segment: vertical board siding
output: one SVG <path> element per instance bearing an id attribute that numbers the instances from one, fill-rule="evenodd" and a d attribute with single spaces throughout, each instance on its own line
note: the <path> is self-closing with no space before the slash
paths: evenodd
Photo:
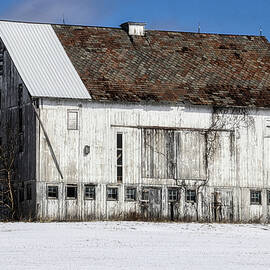
<path id="1" fill-rule="evenodd" d="M 206 146 L 205 133 L 201 131 L 181 131 L 176 133 L 176 138 L 177 168 L 177 179 L 206 179 Z"/>
<path id="2" fill-rule="evenodd" d="M 174 132 L 169 130 L 151 129 L 143 129 L 142 132 L 142 143 L 143 141 L 142 150 L 142 177 L 145 178 L 166 179 L 170 179 L 174 178 L 174 165 L 173 167 L 174 161 Z"/>
<path id="3" fill-rule="evenodd" d="M 171 219 L 171 211 L 173 211 L 173 218 L 177 220 L 232 221 L 267 220 L 269 216 L 269 208 L 264 200 L 261 205 L 250 205 L 250 188 L 257 187 L 263 191 L 262 196 L 266 196 L 264 190 L 270 188 L 268 176 L 270 168 L 268 142 L 261 131 L 266 112 L 251 112 L 255 122 L 255 126 L 245 127 L 235 130 L 208 132 L 212 113 L 211 109 L 172 106 L 134 105 L 87 103 L 79 104 L 73 101 L 63 101 L 57 104 L 50 100 L 45 100 L 39 111 L 42 119 L 46 124 L 46 128 L 57 156 L 60 161 L 60 167 L 65 178 L 61 181 L 54 165 L 42 133 L 40 133 L 41 149 L 39 154 L 41 171 L 39 180 L 41 184 L 60 182 L 63 187 L 63 196 L 59 197 L 59 204 L 46 200 L 45 189 L 36 189 L 43 194 L 38 194 L 39 216 L 45 219 L 50 216 L 56 219 L 84 219 L 133 218 L 137 215 L 146 217 Z M 116 133 L 120 131 L 123 135 L 123 183 L 117 183 L 116 172 Z M 79 130 L 67 130 L 67 110 L 79 110 Z M 160 189 L 160 205 L 153 201 L 142 201 L 141 192 L 144 187 L 153 190 Z M 66 183 L 78 183 L 78 200 L 66 202 L 65 197 L 65 188 Z M 96 200 L 85 200 L 83 194 L 83 185 L 90 183 L 96 185 Z M 137 187 L 137 200 L 133 202 L 125 201 L 125 189 L 129 186 Z M 108 201 L 106 197 L 107 187 L 118 187 L 119 201 Z M 179 200 L 172 203 L 168 201 L 168 187 L 174 187 L 179 188 Z M 197 193 L 197 203 L 186 202 L 185 191 L 189 188 L 195 189 Z M 216 138 L 210 155 L 208 145 L 212 133 Z M 85 145 L 90 145 L 90 153 L 85 156 L 83 150 Z M 219 204 L 215 205 L 215 194 L 219 194 Z M 186 127 L 193 130 L 179 130 L 174 128 Z M 161 128 L 152 128 L 156 125 Z"/>

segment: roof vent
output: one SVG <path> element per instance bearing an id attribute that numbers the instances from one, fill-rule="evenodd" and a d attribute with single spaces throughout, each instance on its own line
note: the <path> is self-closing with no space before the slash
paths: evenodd
<path id="1" fill-rule="evenodd" d="M 128 22 L 121 24 L 121 27 L 129 34 L 127 35 L 134 36 L 144 36 L 145 32 L 145 23 L 131 22 Z"/>

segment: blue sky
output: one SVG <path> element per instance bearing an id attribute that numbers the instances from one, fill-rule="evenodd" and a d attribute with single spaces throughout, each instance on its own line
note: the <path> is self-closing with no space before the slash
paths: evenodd
<path id="1" fill-rule="evenodd" d="M 140 21 L 147 22 L 147 29 L 155 29 L 185 31 L 197 31 L 199 22 L 201 26 L 201 32 L 214 33 L 225 33 L 258 35 L 260 26 L 262 24 L 263 33 L 270 41 L 270 0 L 189 0 L 169 0 L 165 1 L 157 0 L 135 0 L 133 1 L 127 0 L 29 0 L 1 0 L 0 19 L 20 20 L 42 22 L 60 23 L 64 13 L 66 24 L 76 24 L 97 25 L 118 27 L 122 22 L 129 21 Z"/>

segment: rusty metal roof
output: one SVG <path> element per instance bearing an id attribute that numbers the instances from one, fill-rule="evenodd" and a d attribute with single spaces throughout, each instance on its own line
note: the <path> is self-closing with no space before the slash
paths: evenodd
<path id="1" fill-rule="evenodd" d="M 79 26 L 53 25 L 55 31 L 66 52 L 93 99 L 100 101 L 138 102 L 185 102 L 193 104 L 230 106 L 270 107 L 270 47 L 266 38 L 257 36 L 208 34 L 160 31 L 147 31 L 144 37 L 136 36 L 130 37 L 125 31 L 120 28 L 91 27 Z"/>

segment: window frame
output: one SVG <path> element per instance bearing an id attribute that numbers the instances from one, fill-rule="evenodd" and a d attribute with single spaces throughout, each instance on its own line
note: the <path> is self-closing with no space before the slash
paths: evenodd
<path id="1" fill-rule="evenodd" d="M 270 205 L 270 190 L 267 190 L 267 205 Z"/>
<path id="2" fill-rule="evenodd" d="M 47 185 L 47 199 L 54 200 L 58 200 L 59 198 L 59 189 L 58 185 L 53 185 L 49 184 L 51 185 Z M 56 188 L 56 195 L 57 193 L 56 197 L 49 196 L 49 188 Z"/>
<path id="3" fill-rule="evenodd" d="M 126 187 L 125 188 L 125 201 L 127 201 L 132 202 L 137 201 L 137 189 L 136 187 L 128 186 Z M 127 198 L 128 192 L 128 190 L 132 190 L 135 191 L 134 194 L 134 198 Z"/>
<path id="4" fill-rule="evenodd" d="M 145 202 L 149 202 L 149 193 L 150 189 L 146 187 L 143 187 L 141 191 L 141 201 Z M 144 194 L 147 194 L 147 198 L 144 198 Z"/>
<path id="5" fill-rule="evenodd" d="M 251 189 L 250 192 L 250 205 L 262 205 L 262 192 L 261 190 Z M 257 199 L 251 195 L 254 193 L 258 193 L 259 194 L 258 199 L 258 201 L 252 201 L 252 199 Z"/>
<path id="6" fill-rule="evenodd" d="M 118 187 L 107 187 L 106 192 L 106 200 L 109 201 L 118 201 L 119 199 L 119 194 Z M 111 198 L 113 197 L 109 198 L 109 190 L 116 190 L 116 198 Z"/>
<path id="7" fill-rule="evenodd" d="M 67 111 L 67 130 L 79 130 L 79 110 L 69 109 Z M 70 114 L 72 113 L 76 113 L 76 128 L 71 128 L 70 125 Z"/>
<path id="8" fill-rule="evenodd" d="M 85 184 L 84 187 L 84 200 L 96 200 L 96 185 L 90 184 Z M 94 196 L 92 197 L 89 196 L 88 198 L 86 195 L 86 188 L 87 188 L 90 187 L 94 189 Z"/>
<path id="9" fill-rule="evenodd" d="M 116 169 L 117 181 L 118 183 L 122 183 L 123 181 L 123 133 L 121 132 L 117 132 L 116 135 Z M 118 136 L 121 136 L 121 143 L 119 143 L 118 138 Z M 121 157 L 120 158 L 117 156 L 121 155 Z"/>
<path id="10" fill-rule="evenodd" d="M 168 187 L 167 192 L 168 190 L 168 202 L 175 202 L 179 201 L 179 189 L 175 187 Z M 170 191 L 176 191 L 176 199 L 170 199 Z"/>
<path id="11" fill-rule="evenodd" d="M 196 189 L 188 188 L 190 189 L 186 189 L 185 194 L 185 201 L 188 203 L 196 203 L 197 201 L 197 194 Z M 195 193 L 194 200 L 191 199 L 192 195 L 188 194 L 189 193 L 191 192 L 194 192 Z"/>
<path id="12" fill-rule="evenodd" d="M 78 198 L 78 188 L 77 184 L 67 184 L 65 187 L 65 199 L 68 200 L 77 200 Z M 76 196 L 74 197 L 68 197 L 68 188 L 75 188 L 75 192 Z"/>

